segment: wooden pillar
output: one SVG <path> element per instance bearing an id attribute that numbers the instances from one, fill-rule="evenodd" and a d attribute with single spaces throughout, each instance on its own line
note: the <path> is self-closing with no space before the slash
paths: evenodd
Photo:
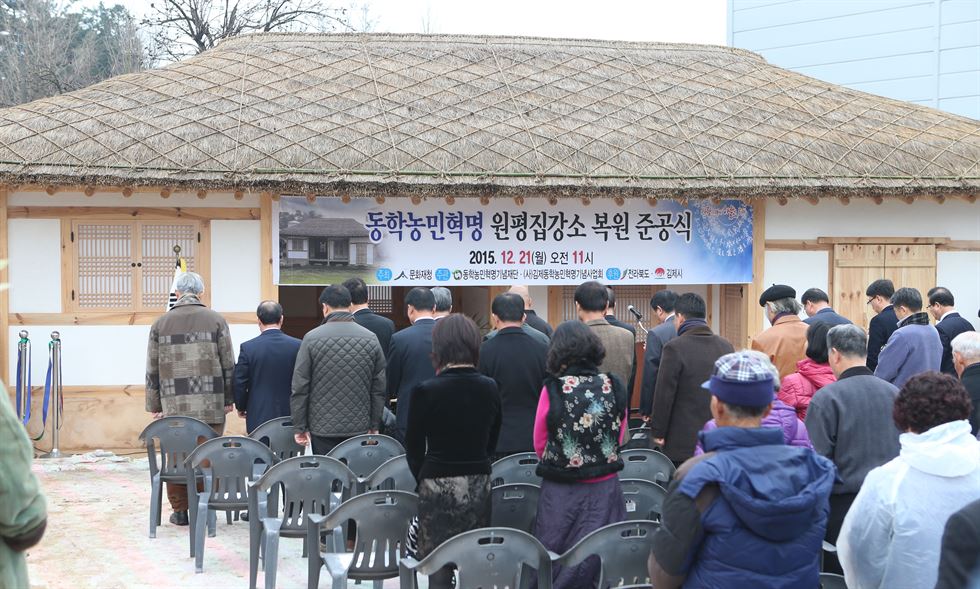
<path id="1" fill-rule="evenodd" d="M 763 310 L 757 302 L 761 294 L 765 289 L 764 280 L 766 202 L 764 198 L 752 199 L 753 221 L 753 252 L 752 261 L 753 281 L 745 286 L 743 300 L 744 309 L 743 318 L 745 328 L 746 340 L 735 346 L 736 348 L 749 347 L 751 343 L 751 339 L 761 331 L 763 318 Z"/>
<path id="2" fill-rule="evenodd" d="M 9 273 L 7 265 L 9 253 L 8 237 L 9 233 L 8 224 L 8 187 L 0 187 L 0 380 L 5 382 L 9 376 L 8 368 L 9 340 L 9 295 L 8 291 L 9 285 Z"/>
<path id="3" fill-rule="evenodd" d="M 548 286 L 548 314 L 547 321 L 552 327 L 556 327 L 561 323 L 562 319 L 563 291 L 563 286 Z"/>
<path id="4" fill-rule="evenodd" d="M 272 195 L 263 192 L 260 196 L 260 245 L 261 265 L 260 269 L 261 295 L 264 300 L 278 300 L 278 290 L 273 280 L 273 264 L 278 262 L 273 257 L 272 241 L 273 237 L 273 224 L 279 221 L 273 218 Z"/>

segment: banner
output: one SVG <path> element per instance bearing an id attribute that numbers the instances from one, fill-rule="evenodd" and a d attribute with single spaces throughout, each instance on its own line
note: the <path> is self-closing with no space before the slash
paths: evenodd
<path id="1" fill-rule="evenodd" d="M 303 197 L 281 197 L 277 204 L 278 221 L 273 245 L 278 247 L 277 284 L 336 284 L 356 275 L 369 284 L 398 286 L 433 285 L 577 284 L 589 280 L 623 284 L 705 284 L 748 283 L 752 281 L 752 207 L 737 200 L 697 200 L 683 206 L 679 201 L 662 200 L 653 205 L 644 199 L 627 200 L 620 206 L 612 199 L 593 199 L 588 205 L 579 200 L 561 200 L 554 206 L 544 199 L 527 199 L 521 206 L 510 199 L 491 199 L 486 206 L 474 199 L 457 199 L 453 204 L 433 199 L 414 204 L 407 198 L 389 198 L 380 204 L 373 199 L 318 198 L 312 203 Z"/>

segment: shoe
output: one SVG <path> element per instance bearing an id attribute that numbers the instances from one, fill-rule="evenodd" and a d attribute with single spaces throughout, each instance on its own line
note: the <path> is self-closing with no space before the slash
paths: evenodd
<path id="1" fill-rule="evenodd" d="M 189 525 L 188 511 L 178 511 L 172 513 L 169 519 L 169 523 L 179 526 L 185 526 Z"/>
<path id="2" fill-rule="evenodd" d="M 239 513 L 239 517 L 240 521 L 247 522 L 249 521 L 248 511 L 243 511 Z"/>

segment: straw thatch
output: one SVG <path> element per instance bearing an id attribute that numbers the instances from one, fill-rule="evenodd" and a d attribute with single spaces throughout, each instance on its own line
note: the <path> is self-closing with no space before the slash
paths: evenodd
<path id="1" fill-rule="evenodd" d="M 857 196 L 905 193 L 977 194 L 980 182 L 980 121 L 847 89 L 775 67 L 751 52 L 721 47 L 669 44 L 464 36 L 268 34 L 235 38 L 204 54 L 158 70 L 117 77 L 79 91 L 0 111 L 0 181 L 17 184 L 136 185 L 221 189 L 261 189 L 281 193 L 418 195 L 679 196 L 824 195 Z"/>

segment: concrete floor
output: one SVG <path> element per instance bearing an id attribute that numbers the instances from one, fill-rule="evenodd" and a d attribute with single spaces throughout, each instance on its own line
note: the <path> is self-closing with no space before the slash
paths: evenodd
<path id="1" fill-rule="evenodd" d="M 30 551 L 27 558 L 32 589 L 141 589 L 170 587 L 219 589 L 224 588 L 245 589 L 248 585 L 248 524 L 240 521 L 228 526 L 220 514 L 216 537 L 205 539 L 204 573 L 195 575 L 193 559 L 188 556 L 188 528 L 170 525 L 167 521 L 170 512 L 165 497 L 163 522 L 155 539 L 148 538 L 149 478 L 146 458 L 131 459 L 112 455 L 100 456 L 90 454 L 57 460 L 37 460 L 33 465 L 47 498 L 49 514 L 47 531 L 41 543 Z M 306 560 L 301 557 L 301 540 L 283 539 L 280 544 L 277 588 L 284 589 L 306 587 Z M 385 588 L 399 587 L 396 578 L 385 583 Z M 263 587 L 264 577 L 260 570 L 257 585 Z M 329 586 L 324 572 L 319 586 Z M 348 586 L 366 588 L 371 584 L 354 585 L 352 581 Z"/>

